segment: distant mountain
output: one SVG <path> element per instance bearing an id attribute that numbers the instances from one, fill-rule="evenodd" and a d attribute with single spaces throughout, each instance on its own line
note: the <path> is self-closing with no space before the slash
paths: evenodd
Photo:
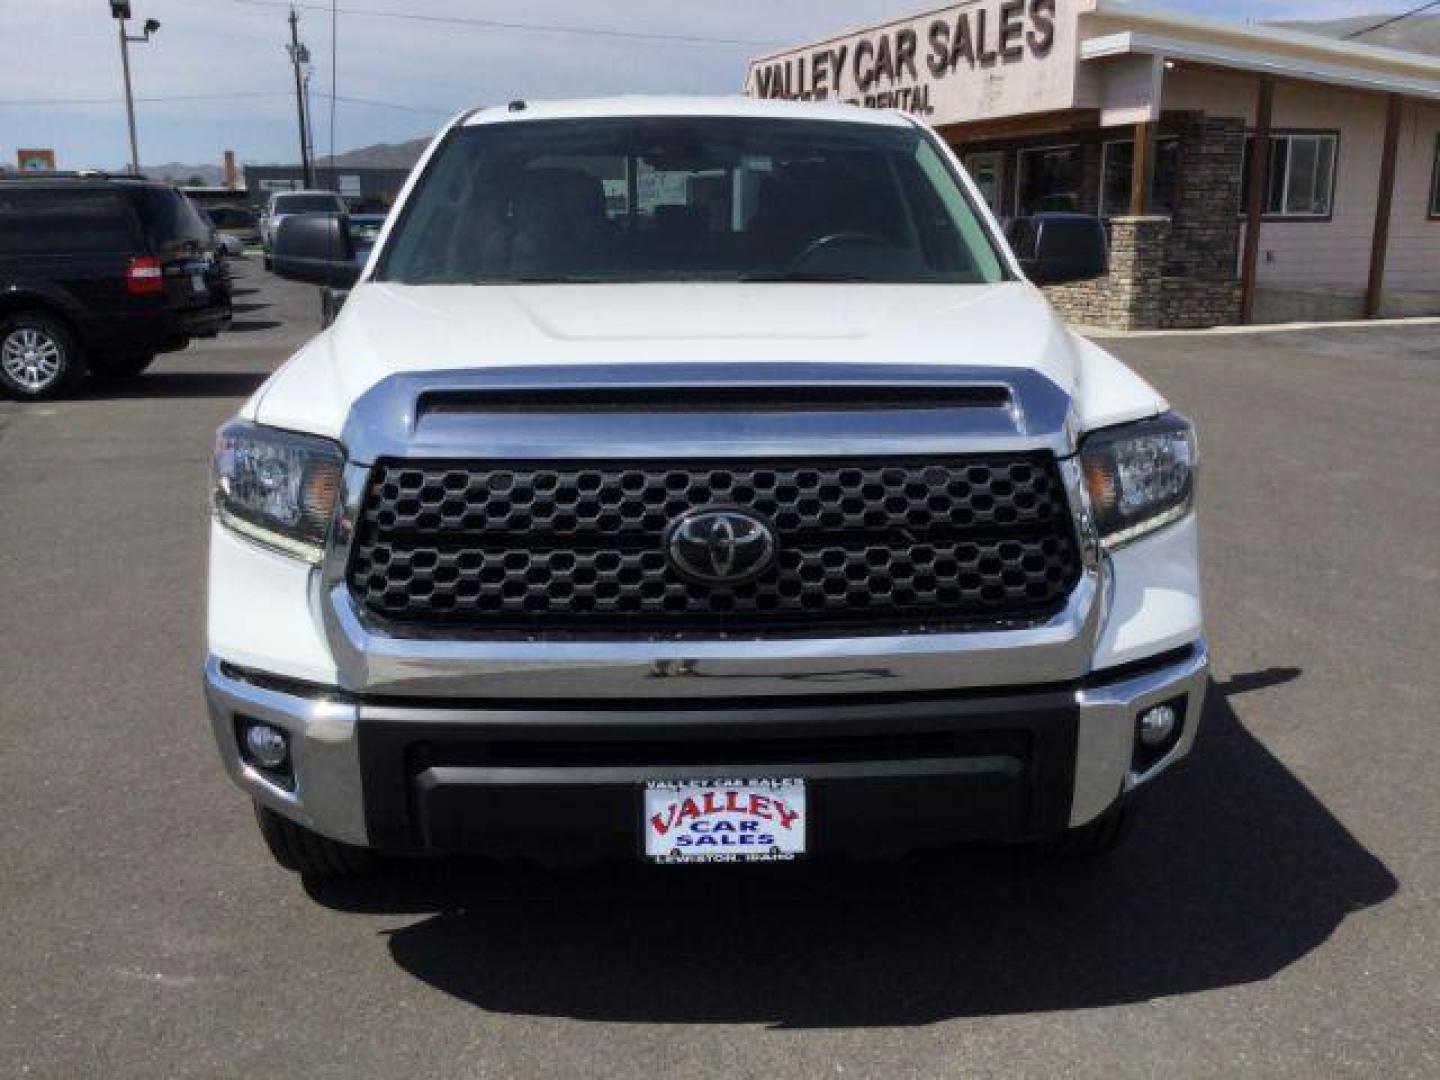
<path id="1" fill-rule="evenodd" d="M 1352 40 L 1361 43 L 1436 56 L 1440 56 L 1440 15 L 1426 15 L 1407 18 L 1375 31 L 1357 36 Z M 1289 21 L 1277 22 L 1273 25 L 1333 39 L 1346 39 L 1352 34 L 1383 22 L 1387 17 L 1381 13 L 1330 20 L 1314 21 Z"/>
<path id="2" fill-rule="evenodd" d="M 426 137 L 399 143 L 380 143 L 338 154 L 334 158 L 322 157 L 316 162 L 320 167 L 353 168 L 386 168 L 409 169 L 415 164 L 431 140 Z"/>

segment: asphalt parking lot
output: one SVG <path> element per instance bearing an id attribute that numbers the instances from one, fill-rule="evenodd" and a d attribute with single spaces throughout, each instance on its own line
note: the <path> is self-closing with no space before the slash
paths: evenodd
<path id="1" fill-rule="evenodd" d="M 1206 597 L 1218 677 L 1195 759 L 1162 788 L 1132 845 L 1109 863 L 1076 867 L 1009 852 L 977 852 L 888 863 L 693 873 L 620 867 L 556 870 L 478 862 L 411 866 L 378 883 L 306 888 L 269 861 L 243 799 L 221 775 L 200 698 L 210 433 L 319 321 L 313 292 L 271 280 L 249 261 L 231 333 L 161 361 L 139 381 L 95 386 L 81 400 L 0 410 L 0 1075 L 52 1077 L 647 1075 L 663 1076 L 1440 1075 L 1440 729 L 1440 478 L 1440 328 L 1435 325 L 1110 341 L 1198 422 L 1203 440 Z"/>

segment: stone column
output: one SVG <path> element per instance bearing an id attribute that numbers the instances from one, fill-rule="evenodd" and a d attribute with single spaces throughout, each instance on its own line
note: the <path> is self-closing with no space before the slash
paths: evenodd
<path id="1" fill-rule="evenodd" d="M 1196 112 L 1169 112 L 1163 116 L 1161 136 L 1181 139 L 1181 160 L 1168 256 L 1163 271 L 1166 277 L 1161 323 L 1166 328 L 1199 327 L 1235 323 L 1239 319 L 1240 289 L 1237 274 L 1242 227 L 1240 199 L 1242 160 L 1247 128 L 1242 118 L 1218 117 Z"/>

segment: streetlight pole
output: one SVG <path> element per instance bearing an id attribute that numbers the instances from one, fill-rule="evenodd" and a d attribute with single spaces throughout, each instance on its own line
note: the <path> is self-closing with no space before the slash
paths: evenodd
<path id="1" fill-rule="evenodd" d="M 126 24 L 123 18 L 118 21 L 120 46 L 122 59 L 130 152 L 130 171 L 132 175 L 139 175 L 139 165 L 138 146 L 128 50 L 129 37 L 126 32 Z"/>
<path id="2" fill-rule="evenodd" d="M 131 16 L 130 0 L 110 0 L 112 16 L 117 21 L 124 81 L 130 154 L 130 173 L 137 176 L 140 171 L 136 125 L 128 47 L 129 43 L 147 43 L 154 32 L 158 31 L 160 24 L 157 20 L 149 19 L 144 23 L 142 35 L 129 35 L 125 23 Z"/>

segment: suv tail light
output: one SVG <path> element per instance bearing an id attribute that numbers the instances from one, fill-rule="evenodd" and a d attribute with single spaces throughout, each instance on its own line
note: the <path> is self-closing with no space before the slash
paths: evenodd
<path id="1" fill-rule="evenodd" d="M 164 292 L 163 272 L 160 260 L 152 256 L 131 258 L 126 273 L 126 281 L 127 291 L 132 294 L 155 294 Z"/>

